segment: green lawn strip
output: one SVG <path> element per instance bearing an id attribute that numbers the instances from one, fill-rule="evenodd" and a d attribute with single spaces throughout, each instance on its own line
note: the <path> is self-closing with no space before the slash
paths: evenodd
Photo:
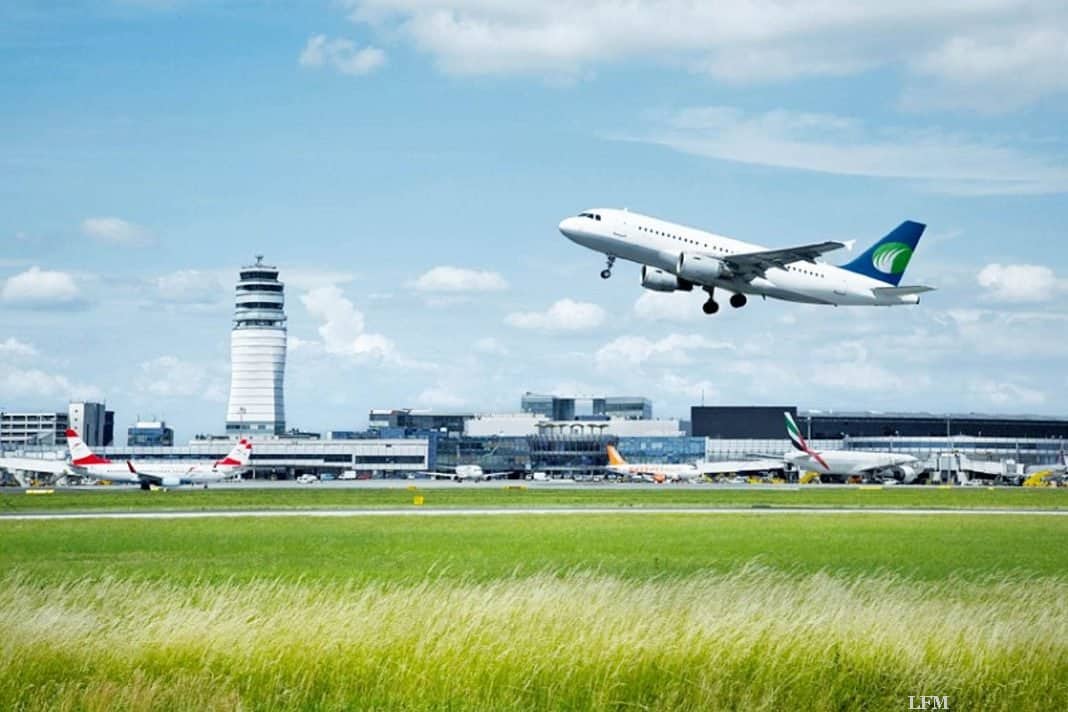
<path id="1" fill-rule="evenodd" d="M 423 508 L 469 507 L 576 506 L 729 507 L 764 506 L 775 507 L 900 507 L 1068 509 L 1068 489 L 1039 488 L 906 488 L 822 487 L 747 489 L 715 489 L 672 486 L 626 489 L 609 486 L 593 489 L 503 486 L 490 488 L 342 489 L 311 487 L 304 489 L 189 489 L 143 492 L 136 490 L 57 490 L 51 495 L 29 495 L 8 491 L 0 493 L 0 517 L 5 513 L 75 511 L 208 510 L 334 508 L 377 508 L 412 507 L 415 496 L 423 496 Z"/>
<path id="2" fill-rule="evenodd" d="M 417 582 L 436 577 L 479 581 L 549 571 L 590 570 L 632 579 L 693 575 L 706 570 L 728 570 L 755 562 L 785 571 L 863 573 L 884 572 L 926 580 L 950 577 L 1062 575 L 1068 570 L 1068 548 L 1061 545 L 1068 533 L 1068 520 L 1024 515 L 915 517 L 888 515 L 778 515 L 653 514 L 640 517 L 601 514 L 558 517 L 548 515 L 351 518 L 261 518 L 132 521 L 120 520 L 11 521 L 0 524 L 0 570 L 22 572 L 41 582 L 105 576 L 178 582 L 311 578 L 316 580 Z"/>

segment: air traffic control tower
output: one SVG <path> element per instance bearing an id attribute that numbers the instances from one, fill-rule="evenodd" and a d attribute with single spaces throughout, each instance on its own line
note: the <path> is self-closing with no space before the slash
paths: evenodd
<path id="1" fill-rule="evenodd" d="M 231 339 L 231 383 L 226 426 L 227 434 L 280 435 L 285 432 L 284 397 L 284 374 L 287 337 L 284 307 L 284 284 L 278 280 L 278 268 L 263 264 L 263 255 L 257 255 L 255 264 L 243 267 L 236 288 L 234 321 Z"/>

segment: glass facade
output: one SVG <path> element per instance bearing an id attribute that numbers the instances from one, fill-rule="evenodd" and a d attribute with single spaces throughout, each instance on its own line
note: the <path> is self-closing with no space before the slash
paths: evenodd
<path id="1" fill-rule="evenodd" d="M 140 423 L 128 429 L 127 446 L 174 446 L 174 431 L 164 423 Z"/>

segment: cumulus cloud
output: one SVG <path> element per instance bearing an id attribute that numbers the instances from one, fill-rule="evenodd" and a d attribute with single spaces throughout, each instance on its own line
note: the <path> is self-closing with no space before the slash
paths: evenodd
<path id="1" fill-rule="evenodd" d="M 382 50 L 372 46 L 358 47 L 353 41 L 343 38 L 330 39 L 325 34 L 318 34 L 309 38 L 299 58 L 300 66 L 308 68 L 330 67 L 343 74 L 354 76 L 368 74 L 385 64 L 386 56 Z"/>
<path id="2" fill-rule="evenodd" d="M 833 115 L 776 110 L 752 114 L 730 106 L 691 107 L 662 118 L 660 124 L 643 136 L 622 138 L 661 145 L 683 153 L 748 164 L 832 174 L 908 180 L 934 191 L 957 194 L 1035 194 L 1068 192 L 1068 167 L 1043 153 L 1016 148 L 1007 141 L 927 129 L 873 129 L 855 118 Z"/>
<path id="3" fill-rule="evenodd" d="M 977 283 L 986 290 L 988 295 L 995 300 L 1009 302 L 1038 302 L 1053 299 L 1065 286 L 1064 282 L 1058 279 L 1051 269 L 1042 265 L 1014 264 L 1003 265 L 996 262 L 985 266 L 977 275 Z"/>
<path id="4" fill-rule="evenodd" d="M 1032 388 L 1011 383 L 991 380 L 974 380 L 969 385 L 969 391 L 984 402 L 994 406 L 1019 408 L 1021 406 L 1040 406 L 1047 402 L 1046 395 L 1041 391 Z"/>
<path id="5" fill-rule="evenodd" d="M 466 402 L 464 398 L 447 388 L 440 386 L 435 386 L 423 390 L 416 398 L 416 403 L 420 406 L 434 408 L 457 408 L 463 406 Z"/>
<path id="6" fill-rule="evenodd" d="M 689 363 L 692 359 L 691 351 L 704 351 L 733 350 L 733 344 L 710 339 L 698 334 L 671 334 L 661 339 L 652 339 L 642 336 L 620 336 L 601 347 L 595 354 L 595 361 L 599 367 L 606 368 L 637 366 L 650 362 L 669 364 Z"/>
<path id="7" fill-rule="evenodd" d="M 7 337 L 4 341 L 0 341 L 0 357 L 32 357 L 38 354 L 37 349 L 31 344 L 19 340 L 13 337 Z"/>
<path id="8" fill-rule="evenodd" d="M 502 276 L 496 272 L 461 268 L 450 266 L 439 266 L 431 269 L 421 275 L 413 284 L 414 288 L 423 292 L 477 292 L 498 291 L 507 289 L 508 285 Z"/>
<path id="9" fill-rule="evenodd" d="M 189 362 L 172 355 L 165 355 L 142 362 L 139 366 L 138 385 L 141 392 L 164 398 L 196 398 L 217 403 L 227 401 L 227 383 L 223 369 L 220 365 Z"/>
<path id="10" fill-rule="evenodd" d="M 117 217 L 90 217 L 82 220 L 81 227 L 83 234 L 101 242 L 122 246 L 141 247 L 151 244 L 154 240 L 150 231 L 144 227 Z"/>
<path id="11" fill-rule="evenodd" d="M 898 69 L 912 84 L 952 89 L 941 94 L 997 106 L 1004 92 L 1010 106 L 1068 88 L 1063 71 L 1066 49 L 1063 37 L 1068 8 L 1056 0 L 952 0 L 934 3 L 917 0 L 824 0 L 816 5 L 804 0 L 745 0 L 729 3 L 702 3 L 689 0 L 592 0 L 583 4 L 564 0 L 517 0 L 507 3 L 447 0 L 342 0 L 352 20 L 378 29 L 387 36 L 404 38 L 435 59 L 442 71 L 457 74 L 535 73 L 551 77 L 581 77 L 606 64 L 645 59 L 708 74 L 727 83 L 775 82 L 799 77 L 850 75 L 878 68 Z"/>
<path id="12" fill-rule="evenodd" d="M 155 283 L 159 300 L 187 304 L 214 304 L 220 302 L 226 295 L 228 291 L 217 273 L 197 270 L 179 270 L 156 278 Z"/>
<path id="13" fill-rule="evenodd" d="M 300 297 L 301 301 L 311 317 L 323 323 L 317 329 L 327 353 L 364 358 L 388 360 L 396 356 L 395 346 L 391 340 L 381 334 L 367 333 L 364 316 L 342 292 L 338 287 L 331 285 L 312 289 Z"/>
<path id="14" fill-rule="evenodd" d="M 633 309 L 635 316 L 640 319 L 658 322 L 669 321 L 684 322 L 705 319 L 709 318 L 701 311 L 701 304 L 707 297 L 703 291 L 665 293 L 648 290 L 643 290 L 636 300 Z"/>
<path id="15" fill-rule="evenodd" d="M 484 354 L 501 356 L 508 355 L 509 349 L 499 340 L 493 337 L 481 337 L 475 341 L 473 347 L 476 352 Z"/>
<path id="16" fill-rule="evenodd" d="M 551 331 L 576 331 L 594 328 L 602 324 L 607 316 L 604 309 L 594 303 L 579 302 L 567 298 L 556 301 L 545 312 L 515 312 L 506 316 L 506 323 L 517 328 Z"/>
<path id="17" fill-rule="evenodd" d="M 66 308 L 82 305 L 81 294 L 73 276 L 67 272 L 43 270 L 36 265 L 28 270 L 8 278 L 0 291 L 0 301 L 10 305 L 37 309 Z"/>
<path id="18" fill-rule="evenodd" d="M 35 368 L 22 368 L 15 365 L 0 363 L 0 391 L 7 397 L 45 398 L 79 400 L 101 400 L 103 397 L 101 389 L 93 385 L 72 382 L 64 375 Z"/>

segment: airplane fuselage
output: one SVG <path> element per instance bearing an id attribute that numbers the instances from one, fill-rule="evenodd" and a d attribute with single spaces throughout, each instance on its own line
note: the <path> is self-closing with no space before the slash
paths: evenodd
<path id="1" fill-rule="evenodd" d="M 577 216 L 568 218 L 560 223 L 560 231 L 575 243 L 608 256 L 633 262 L 677 276 L 681 256 L 690 255 L 727 259 L 731 256 L 765 251 L 767 248 L 641 214 L 617 209 L 595 209 L 582 215 L 597 215 L 600 219 Z M 887 283 L 821 262 L 800 261 L 783 267 L 769 267 L 763 276 L 742 280 L 727 275 L 714 279 L 689 281 L 703 288 L 720 288 L 736 294 L 758 295 L 794 302 L 840 306 L 887 306 L 919 303 L 917 294 L 897 295 L 876 292 L 887 287 Z"/>
<path id="2" fill-rule="evenodd" d="M 819 455 L 829 467 L 829 469 L 807 453 L 801 452 L 789 452 L 783 457 L 802 471 L 810 471 L 819 473 L 846 476 L 867 474 L 904 467 L 913 467 L 918 462 L 917 458 L 905 454 L 843 450 L 833 450 L 829 451 L 820 451 Z"/>

